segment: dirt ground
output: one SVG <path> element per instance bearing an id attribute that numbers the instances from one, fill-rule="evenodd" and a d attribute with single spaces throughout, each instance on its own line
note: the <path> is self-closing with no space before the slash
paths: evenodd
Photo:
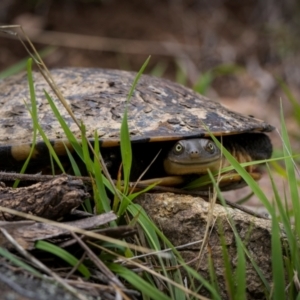
<path id="1" fill-rule="evenodd" d="M 222 103 L 236 111 L 253 115 L 270 123 L 280 129 L 280 100 L 282 103 L 287 124 L 296 154 L 300 150 L 298 127 L 294 115 L 295 111 L 280 87 L 276 78 L 282 78 L 288 85 L 297 100 L 300 93 L 300 69 L 298 29 L 299 8 L 297 3 L 271 0 L 261 1 L 249 0 L 240 2 L 235 0 L 213 1 L 177 1 L 173 0 L 165 1 L 152 0 L 138 1 L 105 0 L 101 1 L 36 1 L 2 0 L 0 4 L 0 24 L 21 24 L 32 41 L 40 51 L 53 44 L 56 48 L 44 59 L 49 68 L 66 67 L 95 67 L 125 69 L 137 71 L 150 54 L 151 60 L 146 72 L 182 82 L 192 87 L 204 76 L 212 75 L 212 81 L 205 95 Z M 7 69 L 27 56 L 22 44 L 9 34 L 0 34 L 0 71 Z M 272 194 L 268 178 L 264 177 L 260 184 L 271 199 Z M 275 130 L 271 135 L 276 150 L 281 148 L 280 134 Z M 226 194 L 227 198 L 236 199 L 248 193 L 247 189 Z M 284 195 L 285 180 L 276 175 L 277 182 Z M 253 198 L 249 205 L 260 205 Z"/>

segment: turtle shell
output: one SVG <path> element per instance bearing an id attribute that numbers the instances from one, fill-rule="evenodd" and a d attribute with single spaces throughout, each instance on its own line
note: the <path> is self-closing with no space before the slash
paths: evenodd
<path id="1" fill-rule="evenodd" d="M 268 132 L 273 130 L 272 126 L 260 120 L 234 112 L 215 102 L 191 90 L 180 85 L 164 79 L 142 75 L 128 104 L 128 123 L 132 141 L 147 142 L 163 141 L 208 136 L 210 132 L 217 136 L 238 134 L 248 132 Z M 119 141 L 121 123 L 129 92 L 136 74 L 131 72 L 116 70 L 81 68 L 52 69 L 51 73 L 54 79 L 78 120 L 82 120 L 87 128 L 87 137 L 92 138 L 96 129 L 104 147 L 117 145 Z M 32 139 L 32 121 L 26 105 L 30 104 L 27 76 L 23 74 L 11 77 L 0 82 L 0 146 L 24 143 L 30 143 Z M 53 140 L 64 138 L 64 134 L 45 97 L 44 89 L 53 96 L 52 91 L 42 76 L 38 73 L 34 73 L 34 80 L 39 121 L 49 139 Z M 59 111 L 76 137 L 80 139 L 80 131 L 60 102 L 56 101 Z"/>

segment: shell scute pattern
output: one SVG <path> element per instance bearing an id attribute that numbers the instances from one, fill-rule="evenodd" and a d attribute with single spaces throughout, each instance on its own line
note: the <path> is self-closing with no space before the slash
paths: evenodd
<path id="1" fill-rule="evenodd" d="M 128 105 L 128 114 L 129 126 L 133 140 L 154 141 L 166 138 L 175 139 L 207 135 L 207 128 L 216 135 L 255 131 L 272 131 L 272 127 L 262 121 L 230 111 L 218 103 L 212 101 L 190 90 L 170 81 L 143 75 L 139 81 L 132 97 Z M 118 140 L 121 122 L 127 100 L 127 96 L 135 77 L 135 73 L 116 70 L 92 69 L 58 69 L 50 72 L 78 119 L 83 121 L 87 128 L 87 136 L 92 139 L 95 129 L 103 141 L 111 139 Z M 32 138 L 32 121 L 23 100 L 30 103 L 27 79 L 26 75 L 17 75 L 6 80 L 0 81 L 0 145 L 30 143 Z M 76 137 L 80 138 L 80 131 L 63 107 L 56 99 L 45 81 L 40 74 L 35 73 L 34 78 L 38 108 L 39 121 L 49 139 L 64 138 L 64 134 L 49 105 L 44 95 L 44 89 L 53 97 L 58 108 L 66 122 Z"/>

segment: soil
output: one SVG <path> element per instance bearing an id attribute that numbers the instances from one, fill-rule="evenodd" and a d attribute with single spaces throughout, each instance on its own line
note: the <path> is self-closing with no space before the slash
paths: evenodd
<path id="1" fill-rule="evenodd" d="M 107 0 L 99 1 L 37 1 L 3 0 L 0 4 L 0 24 L 21 24 L 39 51 L 51 45 L 57 46 L 44 60 L 49 68 L 64 67 L 95 67 L 125 69 L 137 71 L 150 54 L 151 60 L 145 72 L 181 82 L 192 87 L 201 81 L 208 80 L 206 92 L 207 96 L 226 105 L 236 111 L 256 116 L 280 128 L 280 106 L 281 100 L 287 125 L 296 153 L 300 150 L 298 127 L 294 114 L 295 110 L 280 87 L 276 78 L 282 78 L 288 85 L 296 100 L 300 93 L 299 58 L 296 54 L 299 49 L 298 35 L 296 21 L 299 14 L 297 5 L 280 1 L 270 0 L 262 2 L 253 0 L 240 2 L 235 0 L 213 1 L 159 1 L 155 0 L 135 1 Z M 19 41 L 11 35 L 2 33 L 0 37 L 0 72 L 27 57 L 27 53 Z M 265 178 L 260 182 L 268 197 L 273 198 L 269 179 Z M 279 132 L 275 131 L 271 135 L 276 150 L 282 148 Z M 248 192 L 244 190 L 228 194 L 229 199 L 237 199 Z M 285 186 L 285 180 L 278 175 L 277 182 Z M 250 204 L 259 205 L 255 199 Z"/>

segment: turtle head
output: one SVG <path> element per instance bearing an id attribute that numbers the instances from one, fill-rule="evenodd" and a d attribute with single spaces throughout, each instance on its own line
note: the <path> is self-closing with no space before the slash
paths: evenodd
<path id="1" fill-rule="evenodd" d="M 173 175 L 200 174 L 207 173 L 207 168 L 213 171 L 219 169 L 221 164 L 222 156 L 220 149 L 216 145 L 212 140 L 205 138 L 199 138 L 197 139 L 191 139 L 181 140 L 176 143 L 169 152 L 167 156 L 164 161 L 164 168 L 167 174 Z"/>

